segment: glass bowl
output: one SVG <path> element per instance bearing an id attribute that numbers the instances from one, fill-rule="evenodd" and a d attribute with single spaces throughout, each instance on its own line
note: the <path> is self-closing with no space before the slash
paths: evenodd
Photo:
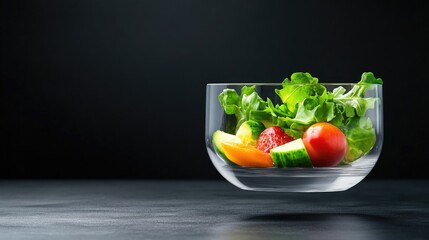
<path id="1" fill-rule="evenodd" d="M 220 105 L 219 95 L 226 89 L 235 91 L 239 96 L 244 87 L 254 87 L 254 91 L 265 101 L 269 98 L 274 106 L 284 104 L 275 89 L 282 89 L 282 83 L 213 83 L 206 86 L 206 103 L 205 138 L 208 154 L 215 168 L 229 182 L 240 189 L 256 191 L 289 192 L 325 192 L 344 191 L 354 186 L 364 179 L 373 168 L 377 161 L 381 152 L 383 140 L 383 115 L 382 84 L 366 84 L 365 91 L 361 94 L 362 99 L 369 99 L 371 103 L 359 118 L 365 119 L 372 127 L 372 132 L 375 138 L 373 146 L 354 161 L 343 161 L 339 164 L 331 167 L 259 167 L 240 166 L 229 161 L 225 155 L 219 152 L 213 142 L 213 134 L 218 130 L 235 134 L 238 126 L 232 127 L 237 121 L 236 114 L 227 114 L 224 108 Z M 341 89 L 346 93 L 362 86 L 354 83 L 320 83 L 330 92 Z M 345 100 L 349 106 L 361 108 L 360 100 L 351 98 Z M 359 143 L 349 143 L 348 147 Z M 355 115 L 360 110 L 356 110 Z"/>

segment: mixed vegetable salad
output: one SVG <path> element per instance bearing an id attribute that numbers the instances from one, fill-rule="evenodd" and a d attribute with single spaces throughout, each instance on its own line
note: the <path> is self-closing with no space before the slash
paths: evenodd
<path id="1" fill-rule="evenodd" d="M 218 97 L 219 102 L 227 116 L 226 126 L 225 130 L 216 130 L 212 136 L 214 146 L 218 154 L 229 164 L 247 167 L 332 167 L 350 163 L 369 153 L 376 141 L 376 136 L 371 119 L 366 116 L 367 109 L 374 108 L 377 98 L 365 97 L 364 93 L 376 84 L 383 84 L 382 78 L 376 78 L 372 72 L 364 72 L 360 81 L 348 91 L 341 85 L 329 92 L 318 79 L 305 72 L 296 72 L 282 82 L 282 87 L 274 91 L 280 99 L 282 104 L 274 104 L 271 99 L 260 97 L 253 86 L 244 86 L 239 94 L 236 90 L 227 88 L 222 91 Z"/>

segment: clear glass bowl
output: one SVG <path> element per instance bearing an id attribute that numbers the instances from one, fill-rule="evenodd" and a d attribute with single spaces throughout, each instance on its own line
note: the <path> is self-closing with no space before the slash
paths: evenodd
<path id="1" fill-rule="evenodd" d="M 382 84 L 372 84 L 371 88 L 365 92 L 365 97 L 378 99 L 374 102 L 374 107 L 367 110 L 366 115 L 372 122 L 376 137 L 375 143 L 371 150 L 366 154 L 358 159 L 348 164 L 331 167 L 291 168 L 279 168 L 275 167 L 263 168 L 234 166 L 229 164 L 216 150 L 212 141 L 213 133 L 217 130 L 226 130 L 226 126 L 227 118 L 231 118 L 231 115 L 227 115 L 221 105 L 218 99 L 219 94 L 225 89 L 235 89 L 239 95 L 243 86 L 256 86 L 255 90 L 262 99 L 270 98 L 274 104 L 282 104 L 281 100 L 275 92 L 275 89 L 281 89 L 282 85 L 273 83 L 213 83 L 206 86 L 206 101 L 205 138 L 208 154 L 214 166 L 221 175 L 228 181 L 235 186 L 243 190 L 285 192 L 323 192 L 344 191 L 354 186 L 364 179 L 373 168 L 377 161 L 381 152 L 383 140 L 383 111 L 382 88 Z M 348 83 L 325 83 L 324 85 L 329 92 L 336 88 L 341 86 L 348 91 L 353 88 L 356 84 Z"/>

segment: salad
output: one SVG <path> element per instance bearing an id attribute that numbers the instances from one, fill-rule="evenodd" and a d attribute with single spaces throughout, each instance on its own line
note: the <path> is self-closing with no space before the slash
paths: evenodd
<path id="1" fill-rule="evenodd" d="M 342 85 L 330 91 L 308 72 L 296 72 L 283 81 L 281 87 L 275 89 L 275 94 L 279 97 L 281 104 L 276 104 L 269 98 L 262 98 L 255 90 L 255 85 L 242 87 L 241 92 L 226 87 L 218 96 L 219 103 L 226 115 L 225 130 L 216 130 L 212 137 L 213 144 L 217 152 L 228 164 L 246 167 L 274 167 L 278 168 L 303 167 L 334 167 L 352 163 L 368 153 L 373 147 L 376 141 L 376 135 L 370 118 L 366 116 L 367 109 L 374 108 L 377 98 L 365 97 L 365 92 L 373 88 L 375 84 L 383 84 L 382 78 L 376 78 L 372 72 L 364 72 L 360 80 L 348 92 Z"/>

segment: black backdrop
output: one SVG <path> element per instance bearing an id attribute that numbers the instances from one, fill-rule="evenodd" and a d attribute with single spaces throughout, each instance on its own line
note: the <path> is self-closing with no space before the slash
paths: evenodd
<path id="1" fill-rule="evenodd" d="M 409 178 L 427 178 L 428 134 L 427 120 L 428 100 L 428 8 L 424 1 L 231 1 L 170 1 L 166 0 L 148 1 L 79 0 L 71 1 L 1 1 L 1 112 L 0 121 L 1 157 L 0 178 L 221 178 L 212 165 L 206 151 L 204 139 L 205 87 L 208 82 L 278 82 L 296 71 L 307 71 L 324 82 L 357 82 L 362 72 L 371 71 L 384 80 L 385 139 L 381 156 L 370 177 Z"/>

